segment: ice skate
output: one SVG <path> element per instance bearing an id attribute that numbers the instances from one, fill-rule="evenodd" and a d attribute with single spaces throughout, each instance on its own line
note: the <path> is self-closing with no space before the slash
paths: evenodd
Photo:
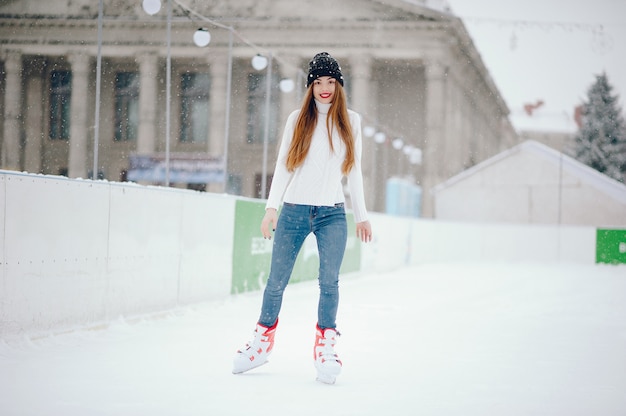
<path id="1" fill-rule="evenodd" d="M 340 334 L 334 329 L 330 328 L 322 329 L 318 326 L 316 328 L 316 338 L 314 352 L 315 366 L 317 370 L 317 381 L 327 384 L 334 384 L 337 376 L 341 373 L 342 363 L 335 352 L 334 347 L 336 343 L 336 339 Z"/>
<path id="2" fill-rule="evenodd" d="M 244 348 L 238 350 L 233 362 L 233 374 L 240 374 L 260 366 L 268 362 L 268 357 L 273 348 L 274 342 L 274 337 L 278 321 L 271 327 L 267 327 L 261 324 L 257 324 L 252 340 L 247 343 Z"/>

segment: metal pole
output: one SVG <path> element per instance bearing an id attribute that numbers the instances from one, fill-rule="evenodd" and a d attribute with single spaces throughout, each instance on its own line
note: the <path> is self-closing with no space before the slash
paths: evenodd
<path id="1" fill-rule="evenodd" d="M 267 197 L 266 187 L 267 189 L 267 168 L 269 132 L 270 116 L 270 101 L 271 88 L 272 66 L 272 55 L 270 51 L 269 56 L 266 78 L 265 116 L 265 122 L 263 146 L 263 162 L 261 184 L 261 198 L 263 199 Z"/>
<path id="2" fill-rule="evenodd" d="M 170 103 L 171 97 L 171 33 L 172 7 L 171 0 L 168 0 L 167 21 L 167 50 L 166 73 L 166 127 L 165 160 L 166 167 L 165 182 L 166 187 L 170 185 L 170 123 L 171 107 Z"/>
<path id="3" fill-rule="evenodd" d="M 229 175 L 228 174 L 228 159 L 229 141 L 230 119 L 231 95 L 233 60 L 233 56 L 232 52 L 233 46 L 233 28 L 229 26 L 229 39 L 228 62 L 227 76 L 226 95 L 226 99 L 224 137 L 224 153 L 223 157 L 224 171 L 224 175 L 223 192 L 225 193 L 227 189 Z"/>
<path id="4" fill-rule="evenodd" d="M 296 91 L 296 102 L 300 105 L 303 99 L 304 95 L 303 85 L 305 85 L 306 81 L 306 76 L 301 69 L 299 69 L 296 75 L 296 81 L 295 85 Z"/>
<path id="5" fill-rule="evenodd" d="M 558 209 L 557 222 L 560 227 L 562 220 L 562 203 L 563 181 L 563 153 L 561 150 L 559 153 L 559 168 L 558 191 Z"/>
<path id="6" fill-rule="evenodd" d="M 98 162 L 99 140 L 99 126 L 100 104 L 101 82 L 101 64 L 102 58 L 101 54 L 102 42 L 103 16 L 103 0 L 99 0 L 98 19 L 97 42 L 98 43 L 97 50 L 96 81 L 94 128 L 93 168 L 92 179 L 94 180 L 98 178 Z"/>

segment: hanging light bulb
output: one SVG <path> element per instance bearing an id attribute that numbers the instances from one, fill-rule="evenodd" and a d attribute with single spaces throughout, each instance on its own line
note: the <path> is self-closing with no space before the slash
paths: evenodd
<path id="1" fill-rule="evenodd" d="M 394 149 L 399 150 L 403 147 L 404 143 L 402 139 L 403 138 L 397 138 L 392 141 L 392 147 L 393 145 Z"/>
<path id="2" fill-rule="evenodd" d="M 207 29 L 203 28 L 199 28 L 194 34 L 193 36 L 193 40 L 196 46 L 200 47 L 204 47 L 208 45 L 209 44 L 211 39 L 211 35 L 209 31 Z"/>
<path id="3" fill-rule="evenodd" d="M 280 81 L 279 86 L 280 90 L 284 93 L 288 93 L 294 90 L 295 86 L 295 82 L 291 79 L 289 78 L 285 78 Z"/>
<path id="4" fill-rule="evenodd" d="M 376 132 L 375 128 L 371 126 L 365 126 L 363 129 L 363 133 L 365 137 L 369 138 L 373 137 Z"/>
<path id="5" fill-rule="evenodd" d="M 374 136 L 374 141 L 379 144 L 381 144 L 385 142 L 386 141 L 386 137 L 385 133 L 381 132 L 377 132 Z"/>
<path id="6" fill-rule="evenodd" d="M 258 54 L 253 57 L 251 62 L 254 69 L 259 71 L 264 69 L 267 67 L 268 63 L 268 58 L 262 55 Z"/>
<path id="7" fill-rule="evenodd" d="M 422 163 L 422 150 L 418 148 L 414 148 L 411 152 L 409 157 L 410 163 L 414 164 L 419 165 Z"/>
<path id="8" fill-rule="evenodd" d="M 159 0 L 143 0 L 142 5 L 143 9 L 147 14 L 152 15 L 158 13 L 161 7 L 161 1 Z"/>

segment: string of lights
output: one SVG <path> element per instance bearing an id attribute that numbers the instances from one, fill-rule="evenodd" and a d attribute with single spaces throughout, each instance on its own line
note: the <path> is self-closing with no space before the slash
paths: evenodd
<path id="1" fill-rule="evenodd" d="M 511 30 L 510 45 L 511 50 L 515 50 L 518 45 L 518 40 L 517 33 L 530 30 L 541 30 L 547 33 L 559 31 L 566 33 L 588 33 L 592 35 L 591 44 L 592 50 L 597 53 L 603 54 L 611 50 L 613 46 L 613 42 L 609 33 L 605 30 L 607 26 L 622 25 L 624 23 L 590 23 L 561 21 L 539 20 L 509 19 L 465 16 L 459 16 L 464 22 L 475 26 L 486 25 L 494 25 L 504 29 Z"/>
<path id="2" fill-rule="evenodd" d="M 493 24 L 505 27 L 526 28 L 536 28 L 548 31 L 555 29 L 560 29 L 569 32 L 576 31 L 595 32 L 604 30 L 605 24 L 599 23 L 587 23 L 577 22 L 555 21 L 528 20 L 514 19 L 490 18 L 480 17 L 462 16 L 462 21 L 477 24 Z"/>
<path id="3" fill-rule="evenodd" d="M 370 116 L 362 114 L 364 120 L 367 125 L 364 129 L 364 134 L 366 138 L 372 138 L 376 143 L 381 144 L 385 143 L 390 144 L 397 150 L 403 150 L 412 161 L 417 158 L 421 159 L 421 154 L 419 149 L 415 149 L 409 145 L 405 145 L 401 136 L 389 128 L 378 123 L 369 123 Z M 279 56 L 272 52 L 254 43 L 249 40 L 234 28 L 221 23 L 207 17 L 178 0 L 172 0 L 193 22 L 193 17 L 201 21 L 206 22 L 219 28 L 230 30 L 239 40 L 259 53 L 263 55 L 270 55 L 283 66 L 289 67 L 297 70 L 299 74 L 306 78 L 306 73 L 301 69 L 285 61 Z"/>
<path id="4" fill-rule="evenodd" d="M 265 55 L 269 55 L 270 51 L 252 42 L 245 37 L 233 27 L 218 22 L 205 16 L 178 0 L 173 0 L 189 17 L 194 16 L 198 19 L 211 24 L 217 27 L 229 30 L 242 42 L 248 46 L 254 49 L 259 53 Z M 283 60 L 273 52 L 272 54 L 272 58 L 281 64 L 305 73 L 301 69 Z"/>

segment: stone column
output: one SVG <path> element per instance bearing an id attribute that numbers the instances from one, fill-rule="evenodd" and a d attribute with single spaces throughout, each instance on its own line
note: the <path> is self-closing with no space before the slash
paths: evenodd
<path id="1" fill-rule="evenodd" d="M 372 77 L 372 60 L 371 56 L 359 53 L 349 56 L 350 70 L 350 74 L 346 74 L 348 82 L 352 82 L 351 91 L 352 96 L 350 107 L 361 115 L 362 119 L 362 128 L 369 126 L 375 127 L 374 102 L 373 97 L 376 92 L 372 86 L 373 82 Z M 376 204 L 376 196 L 380 193 L 376 186 L 378 177 L 381 173 L 378 169 L 377 147 L 372 137 L 366 137 L 362 135 L 363 144 L 362 153 L 362 165 L 365 195 L 365 199 L 368 210 L 381 210 L 380 204 Z"/>
<path id="2" fill-rule="evenodd" d="M 210 105 L 209 124 L 209 136 L 207 146 L 207 152 L 213 156 L 222 156 L 225 148 L 225 134 L 226 102 L 228 62 L 228 58 L 226 54 L 217 52 L 211 54 L 209 60 L 210 82 L 209 105 Z"/>
<path id="3" fill-rule="evenodd" d="M 148 154 L 153 153 L 156 149 L 156 131 L 158 88 L 158 57 L 154 54 L 144 54 L 138 57 L 140 74 L 139 109 L 138 131 L 137 146 L 136 151 L 141 154 Z"/>
<path id="4" fill-rule="evenodd" d="M 302 75 L 301 71 L 305 69 L 302 64 L 302 58 L 298 55 L 290 53 L 280 53 L 280 58 L 278 72 L 282 79 L 291 79 L 294 83 L 294 89 L 290 92 L 283 92 L 279 88 L 280 94 L 280 107 L 281 107 L 279 123 L 279 136 L 276 144 L 277 146 L 282 138 L 283 128 L 290 113 L 295 110 L 300 108 L 305 92 L 306 75 Z"/>
<path id="5" fill-rule="evenodd" d="M 71 93 L 71 108 L 68 176 L 72 178 L 87 178 L 89 161 L 87 160 L 88 146 L 88 140 L 90 133 L 88 118 L 88 100 L 92 95 L 88 93 L 89 89 L 90 57 L 86 55 L 76 54 L 68 55 L 68 60 L 71 65 L 72 78 Z"/>
<path id="6" fill-rule="evenodd" d="M 434 203 L 431 193 L 432 188 L 447 179 L 447 165 L 446 156 L 447 152 L 446 145 L 446 117 L 447 109 L 446 105 L 447 77 L 445 66 L 435 60 L 430 60 L 426 65 L 426 138 L 423 153 L 423 161 L 424 171 L 422 212 L 424 217 L 434 217 Z"/>
<path id="7" fill-rule="evenodd" d="M 4 57 L 5 84 L 4 111 L 4 133 L 3 144 L 1 149 L 2 157 L 2 168 L 10 170 L 21 170 L 20 161 L 20 122 L 21 118 L 22 76 L 22 70 L 21 53 L 14 51 L 8 51 Z"/>
<path id="8" fill-rule="evenodd" d="M 212 53 L 209 59 L 210 87 L 209 98 L 209 124 L 209 135 L 207 143 L 207 153 L 213 157 L 221 157 L 228 158 L 228 152 L 226 140 L 226 115 L 228 68 L 228 50 Z M 213 183 L 207 184 L 207 191 L 214 192 L 225 192 L 227 185 L 227 177 L 226 182 L 220 183 Z"/>
<path id="9" fill-rule="evenodd" d="M 26 77 L 26 93 L 25 130 L 26 136 L 24 154 L 24 168 L 27 172 L 36 173 L 42 172 L 42 152 L 44 129 L 42 121 L 46 110 L 43 105 L 44 76 L 43 72 L 45 65 L 45 61 L 40 58 L 34 58 L 29 62 Z"/>

